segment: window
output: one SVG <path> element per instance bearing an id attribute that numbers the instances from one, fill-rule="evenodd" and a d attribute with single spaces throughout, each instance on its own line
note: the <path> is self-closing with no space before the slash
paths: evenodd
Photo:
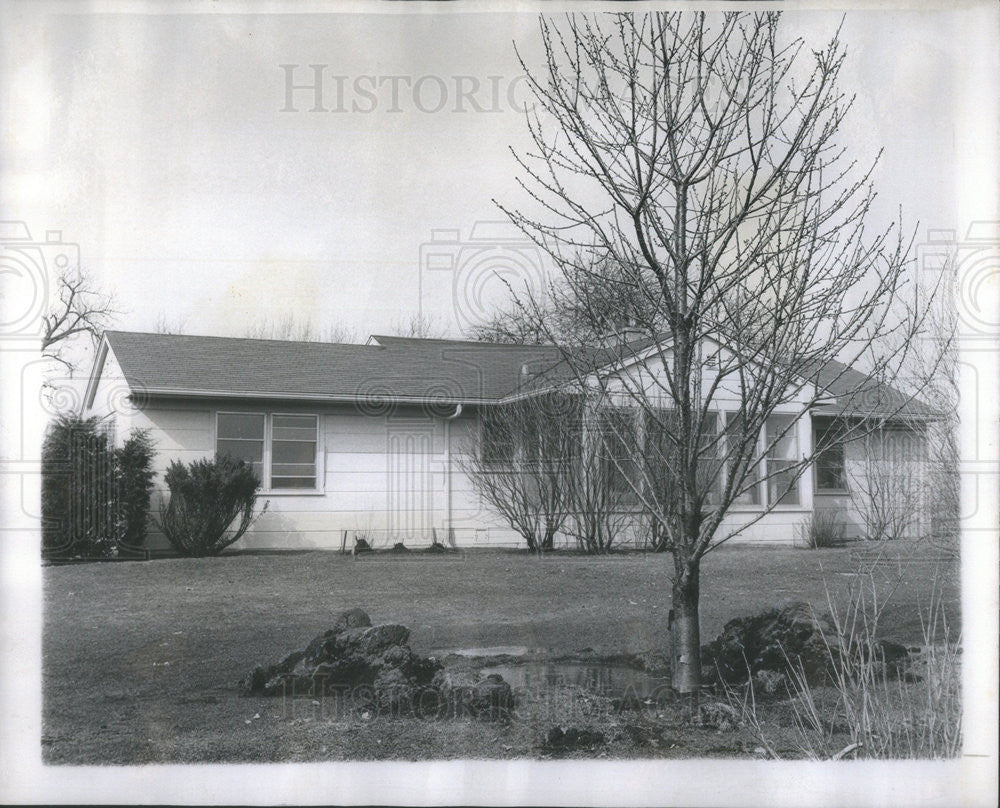
<path id="1" fill-rule="evenodd" d="M 276 415 L 271 415 L 271 446 L 270 489 L 302 488 L 315 489 L 317 480 L 316 461 L 318 416 L 312 415 Z"/>
<path id="2" fill-rule="evenodd" d="M 799 505 L 799 496 L 796 466 L 798 459 L 798 444 L 796 415 L 771 415 L 766 421 L 766 445 L 768 449 L 766 457 L 768 498 L 769 505 Z"/>
<path id="3" fill-rule="evenodd" d="M 760 463 L 754 462 L 758 456 L 759 448 L 759 434 L 745 450 L 752 464 L 740 486 L 746 488 L 734 498 L 734 504 L 745 505 L 760 505 Z M 744 438 L 744 419 L 740 413 L 732 412 L 726 412 L 726 436 L 727 474 L 731 475 L 739 471 L 743 477 L 742 468 L 738 469 L 734 467 L 737 460 L 742 464 L 747 458 L 737 458 L 733 456 L 737 448 L 736 443 Z"/>
<path id="4" fill-rule="evenodd" d="M 219 412 L 217 422 L 216 456 L 230 456 L 237 460 L 242 460 L 252 465 L 255 475 L 263 481 L 263 465 L 265 438 L 265 418 L 264 414 L 224 413 Z"/>
<path id="5" fill-rule="evenodd" d="M 634 446 L 636 435 L 635 413 L 622 409 L 611 409 L 600 412 L 602 462 L 603 474 L 610 489 L 628 495 L 635 495 L 634 485 L 638 483 L 638 470 L 635 465 L 636 450 Z"/>
<path id="6" fill-rule="evenodd" d="M 814 429 L 814 444 L 819 450 L 815 461 L 816 491 L 843 491 L 847 489 L 846 481 L 844 444 L 836 439 L 832 425 L 821 426 L 817 424 Z"/>
<path id="7" fill-rule="evenodd" d="M 698 490 L 707 490 L 706 499 L 706 504 L 713 505 L 717 504 L 721 493 L 723 456 L 722 449 L 722 442 L 719 436 L 719 418 L 717 412 L 708 412 L 705 416 L 700 429 L 698 451 Z"/>
<path id="8" fill-rule="evenodd" d="M 501 408 L 494 410 L 484 410 L 481 422 L 481 458 L 484 463 L 498 465 L 514 463 L 516 448 L 516 436 L 511 427 L 511 419 L 505 417 L 505 411 Z"/>
<path id="9" fill-rule="evenodd" d="M 295 489 L 316 490 L 318 481 L 317 462 L 318 434 L 318 415 L 239 413 L 218 412 L 217 417 L 216 456 L 227 456 L 250 463 L 266 491 Z"/>

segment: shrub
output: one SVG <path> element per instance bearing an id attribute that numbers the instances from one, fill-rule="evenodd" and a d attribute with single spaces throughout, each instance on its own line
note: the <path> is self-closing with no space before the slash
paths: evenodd
<path id="1" fill-rule="evenodd" d="M 153 442 L 147 430 L 135 430 L 117 452 L 118 467 L 120 472 L 120 485 L 125 522 L 125 529 L 122 544 L 130 548 L 137 549 L 144 545 L 150 510 L 150 502 L 155 474 L 152 470 L 153 451 Z"/>
<path id="2" fill-rule="evenodd" d="M 835 511 L 821 509 L 815 511 L 796 527 L 798 542 L 799 546 L 810 549 L 826 548 L 839 545 L 844 541 L 845 533 L 844 523 L 839 519 Z"/>
<path id="3" fill-rule="evenodd" d="M 260 483 L 249 464 L 227 457 L 212 459 L 199 459 L 186 466 L 175 459 L 165 474 L 165 480 L 170 491 L 169 502 L 161 501 L 157 525 L 178 553 L 185 556 L 198 557 L 217 555 L 244 535 L 247 530 L 267 509 L 267 505 L 255 516 L 254 509 Z"/>
<path id="4" fill-rule="evenodd" d="M 140 548 L 144 543 L 154 474 L 152 470 L 153 444 L 146 430 L 135 430 L 121 448 L 116 448 L 105 426 L 99 418 L 83 419 L 77 416 L 63 415 L 49 425 L 42 447 L 42 550 L 44 558 L 108 558 L 118 556 L 122 550 Z"/>

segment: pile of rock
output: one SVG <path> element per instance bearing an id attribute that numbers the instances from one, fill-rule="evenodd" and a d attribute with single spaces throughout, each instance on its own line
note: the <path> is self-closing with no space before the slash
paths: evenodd
<path id="1" fill-rule="evenodd" d="M 455 676 L 444 671 L 437 660 L 416 655 L 407 644 L 410 633 L 406 627 L 394 624 L 373 625 L 368 615 L 359 608 L 340 614 L 332 629 L 316 637 L 303 649 L 287 654 L 274 664 L 256 666 L 240 683 L 243 694 L 267 696 L 336 695 L 348 698 L 357 704 L 391 714 L 450 715 L 466 714 L 493 720 L 507 718 L 514 705 L 514 697 L 508 684 L 498 675 L 487 676 L 483 681 L 456 680 Z"/>
<path id="2" fill-rule="evenodd" d="M 241 690 L 248 695 L 306 695 L 343 694 L 385 708 L 397 708 L 418 703 L 422 688 L 427 689 L 441 666 L 437 661 L 415 655 L 407 644 L 410 632 L 406 627 L 393 624 L 373 625 L 368 615 L 359 608 L 340 614 L 332 629 L 316 637 L 303 649 L 288 654 L 272 665 L 255 667 L 241 683 Z"/>
<path id="3" fill-rule="evenodd" d="M 473 673 L 442 670 L 435 675 L 432 685 L 447 713 L 453 716 L 467 715 L 484 720 L 505 721 L 509 719 L 516 705 L 515 696 L 509 684 L 498 674 L 490 674 L 480 680 Z"/>
<path id="4" fill-rule="evenodd" d="M 730 620 L 716 639 L 702 647 L 702 678 L 705 683 L 742 683 L 752 679 L 759 693 L 784 696 L 785 685 L 793 671 L 804 676 L 810 684 L 823 684 L 844 651 L 840 637 L 829 617 L 816 614 L 807 603 L 799 601 L 783 601 L 761 614 Z M 886 641 L 877 641 L 872 649 L 880 665 L 884 664 L 891 675 L 899 674 L 906 661 L 908 651 L 898 644 Z"/>

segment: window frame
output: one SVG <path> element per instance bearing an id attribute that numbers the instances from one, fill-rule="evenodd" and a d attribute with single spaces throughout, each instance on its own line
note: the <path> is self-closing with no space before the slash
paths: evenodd
<path id="1" fill-rule="evenodd" d="M 742 502 L 736 499 L 732 502 L 730 508 L 737 511 L 762 511 L 765 507 L 764 503 L 766 494 L 762 489 L 766 481 L 764 479 L 765 475 L 762 471 L 762 458 L 758 457 L 754 470 L 756 478 L 753 485 L 744 493 L 748 495 L 753 494 L 753 502 Z M 739 410 L 720 409 L 722 427 L 724 431 L 724 442 L 722 447 L 725 455 L 724 460 L 724 475 L 723 484 L 729 484 L 729 456 L 730 422 L 735 420 L 739 414 Z M 755 453 L 761 456 L 763 447 L 763 435 L 758 431 L 755 442 Z"/>
<path id="2" fill-rule="evenodd" d="M 599 410 L 597 414 L 597 439 L 601 442 L 598 448 L 602 474 L 620 500 L 622 506 L 627 508 L 636 506 L 640 500 L 637 488 L 642 482 L 643 472 L 639 465 L 640 461 L 628 453 L 629 445 L 620 435 L 627 427 L 635 434 L 641 427 L 639 420 L 643 413 L 630 407 L 610 406 Z M 608 419 L 627 419 L 629 423 L 619 422 L 617 432 L 615 426 L 608 424 Z M 625 457 L 615 457 L 615 449 L 623 449 Z"/>
<path id="3" fill-rule="evenodd" d="M 479 433 L 479 439 L 477 448 L 478 454 L 478 461 L 484 468 L 493 469 L 509 469 L 514 467 L 518 460 L 519 442 L 518 437 L 512 433 L 509 441 L 503 442 L 510 444 L 509 456 L 499 457 L 489 457 L 486 452 L 487 444 L 486 437 L 492 427 L 489 423 L 490 417 L 494 414 L 493 410 L 482 409 L 478 417 Z"/>
<path id="4" fill-rule="evenodd" d="M 248 410 L 229 410 L 221 409 L 214 412 L 213 457 L 218 457 L 219 427 L 219 415 L 255 415 L 264 417 L 264 437 L 263 442 L 261 486 L 259 493 L 271 496 L 313 496 L 325 494 L 325 471 L 322 464 L 323 454 L 321 450 L 322 416 L 319 412 L 299 412 Z M 311 488 L 272 488 L 273 438 L 273 420 L 274 416 L 306 416 L 315 418 L 316 428 L 315 450 L 314 455 L 315 483 Z M 282 478 L 295 475 L 277 475 Z"/>
<path id="5" fill-rule="evenodd" d="M 770 511 L 779 510 L 808 510 L 803 503 L 802 476 L 801 471 L 794 481 L 793 486 L 776 501 L 771 503 L 771 486 L 778 478 L 773 475 L 772 461 L 788 463 L 795 465 L 801 463 L 801 448 L 800 429 L 803 415 L 792 412 L 772 412 L 765 420 L 762 436 L 763 443 L 762 460 L 764 470 L 761 481 L 764 486 L 762 503 Z M 792 459 L 771 456 L 774 446 L 768 437 L 768 423 L 773 418 L 788 418 L 792 420 L 791 428 L 784 435 L 793 438 Z M 782 501 L 793 492 L 797 501 L 793 502 Z"/>
<path id="6" fill-rule="evenodd" d="M 813 490 L 814 494 L 823 495 L 836 495 L 849 494 L 850 490 L 847 471 L 847 454 L 845 442 L 839 441 L 832 444 L 823 452 L 817 454 L 813 460 L 813 477 L 814 481 Z M 839 451 L 840 458 L 840 486 L 827 486 L 821 485 L 820 476 L 820 469 L 825 453 L 831 450 Z M 813 419 L 812 430 L 813 450 L 818 444 L 817 435 L 833 428 L 832 423 L 823 426 Z"/>

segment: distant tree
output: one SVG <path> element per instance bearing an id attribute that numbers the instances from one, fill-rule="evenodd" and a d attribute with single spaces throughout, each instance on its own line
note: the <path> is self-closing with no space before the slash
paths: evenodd
<path id="1" fill-rule="evenodd" d="M 448 333 L 448 327 L 439 316 L 415 313 L 407 317 L 400 318 L 395 321 L 391 333 L 396 336 L 412 338 L 431 339 L 445 338 Z"/>
<path id="2" fill-rule="evenodd" d="M 154 329 L 155 333 L 161 334 L 172 335 L 183 334 L 186 326 L 187 318 L 178 316 L 176 319 L 170 319 L 162 312 L 158 315 Z"/>
<path id="3" fill-rule="evenodd" d="M 76 361 L 67 357 L 67 347 L 74 337 L 88 335 L 95 343 L 116 313 L 111 296 L 101 291 L 92 278 L 83 269 L 65 268 L 56 277 L 56 293 L 43 317 L 42 354 L 46 357 L 60 363 L 71 372 L 76 369 Z"/>
<path id="4" fill-rule="evenodd" d="M 359 341 L 357 331 L 353 328 L 344 324 L 331 324 L 325 327 L 316 326 L 311 319 L 297 316 L 293 314 L 287 314 L 276 320 L 266 318 L 244 330 L 243 336 L 252 339 L 269 339 L 311 342 L 352 343 Z"/>

